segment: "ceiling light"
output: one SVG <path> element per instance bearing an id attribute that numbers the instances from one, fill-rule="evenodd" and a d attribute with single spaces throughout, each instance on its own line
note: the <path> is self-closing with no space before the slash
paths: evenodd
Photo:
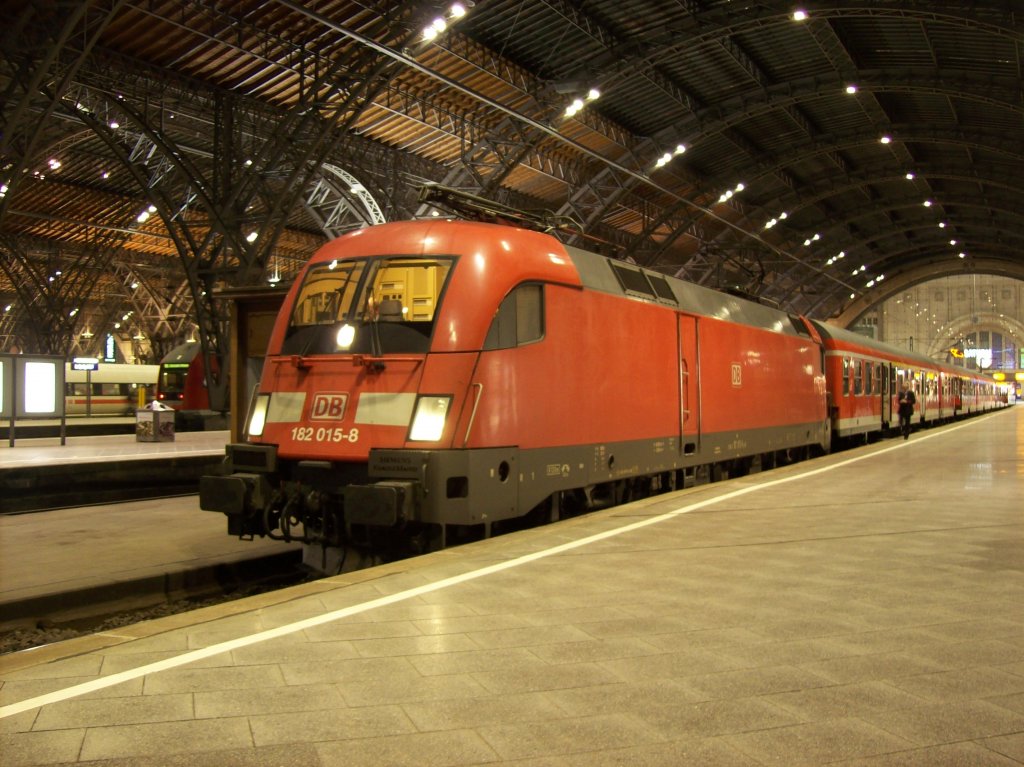
<path id="1" fill-rule="evenodd" d="M 113 130 L 117 130 L 120 126 L 120 124 L 116 121 L 111 121 L 109 124 L 109 128 Z"/>
<path id="2" fill-rule="evenodd" d="M 932 202 L 931 200 L 925 200 L 923 203 L 924 207 L 931 207 L 933 203 Z"/>
<path id="3" fill-rule="evenodd" d="M 465 6 L 461 3 L 454 3 L 449 10 L 451 17 L 458 19 L 463 18 L 467 14 L 467 10 Z"/>
<path id="4" fill-rule="evenodd" d="M 806 11 L 802 9 L 797 9 L 799 10 L 794 11 L 792 15 L 793 20 L 800 22 L 805 20 L 809 17 Z"/>
<path id="5" fill-rule="evenodd" d="M 598 99 L 601 95 L 600 91 L 596 88 L 590 88 L 587 93 L 586 100 L 591 101 Z"/>
<path id="6" fill-rule="evenodd" d="M 887 135 L 883 135 L 880 139 L 881 144 L 888 144 L 892 141 L 891 137 Z"/>
<path id="7" fill-rule="evenodd" d="M 907 180 L 912 180 L 915 178 L 915 174 L 913 172 L 909 172 L 905 175 Z"/>
<path id="8" fill-rule="evenodd" d="M 851 95 L 856 93 L 858 89 L 856 85 L 851 84 L 846 86 L 845 91 L 846 93 Z"/>

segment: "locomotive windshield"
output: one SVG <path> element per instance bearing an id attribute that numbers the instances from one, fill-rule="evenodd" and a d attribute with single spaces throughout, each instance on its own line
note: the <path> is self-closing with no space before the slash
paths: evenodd
<path id="1" fill-rule="evenodd" d="M 425 353 L 428 349 L 443 290 L 455 258 L 393 256 L 370 259 L 335 261 L 314 266 L 307 273 L 293 307 L 281 354 L 352 354 Z"/>

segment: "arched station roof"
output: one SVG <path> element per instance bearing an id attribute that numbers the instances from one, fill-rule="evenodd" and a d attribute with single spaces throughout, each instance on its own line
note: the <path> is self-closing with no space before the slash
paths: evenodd
<path id="1" fill-rule="evenodd" d="M 1003 0 L 836 0 L 805 4 L 719 0 L 480 0 L 462 3 L 263 0 L 57 0 L 19 5 L 6 15 L 0 71 L 0 311 L 0 349 L 16 342 L 48 352 L 82 348 L 81 330 L 112 324 L 168 349 L 194 324 L 214 349 L 220 345 L 225 314 L 212 297 L 217 287 L 262 284 L 272 275 L 289 277 L 323 240 L 357 224 L 429 213 L 416 201 L 419 184 L 432 180 L 497 202 L 573 218 L 585 235 L 560 234 L 563 239 L 712 287 L 736 288 L 814 318 L 851 319 L 891 292 L 890 287 L 946 274 L 987 271 L 1024 279 L 1024 12 Z"/>

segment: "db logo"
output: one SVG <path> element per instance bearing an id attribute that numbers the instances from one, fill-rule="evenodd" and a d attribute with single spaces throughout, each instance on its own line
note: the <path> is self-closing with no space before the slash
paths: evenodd
<path id="1" fill-rule="evenodd" d="M 318 393 L 313 397 L 310 413 L 310 420 L 341 420 L 344 416 L 348 397 L 348 393 Z"/>

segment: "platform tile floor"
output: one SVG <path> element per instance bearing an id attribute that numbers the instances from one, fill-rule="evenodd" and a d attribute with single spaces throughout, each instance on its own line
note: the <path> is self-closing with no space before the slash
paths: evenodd
<path id="1" fill-rule="evenodd" d="M 841 765 L 845 767 L 1003 766 L 1024 764 L 1024 411 L 1019 409 L 805 464 L 602 512 L 568 522 L 301 586 L 288 591 L 0 659 L 0 761 L 5 765 L 210 766 L 514 765 L 522 767 L 633 765 Z"/>

